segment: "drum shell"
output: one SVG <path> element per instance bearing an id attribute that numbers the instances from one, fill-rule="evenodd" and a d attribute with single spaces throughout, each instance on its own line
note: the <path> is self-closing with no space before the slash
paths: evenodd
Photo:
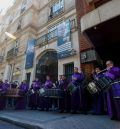
<path id="1" fill-rule="evenodd" d="M 77 87 L 72 83 L 71 82 L 68 86 L 68 90 L 71 94 L 72 93 L 76 90 L 77 90 Z"/>
<path id="2" fill-rule="evenodd" d="M 112 80 L 106 77 L 102 77 L 104 78 L 99 78 L 99 80 L 96 80 L 96 84 L 98 88 L 102 91 L 106 91 L 111 87 L 111 83 L 114 82 Z"/>

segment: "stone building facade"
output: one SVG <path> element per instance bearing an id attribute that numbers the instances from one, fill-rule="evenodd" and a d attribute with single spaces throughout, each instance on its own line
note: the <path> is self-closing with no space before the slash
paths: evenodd
<path id="1" fill-rule="evenodd" d="M 1 56 L 0 54 L 1 60 L 0 71 L 0 75 L 3 80 L 7 79 L 10 81 L 16 81 L 20 82 L 25 79 L 30 83 L 37 77 L 43 81 L 45 80 L 45 75 L 50 75 L 55 82 L 60 74 L 64 74 L 69 77 L 70 77 L 72 73 L 75 66 L 80 68 L 80 57 L 79 38 L 77 23 L 77 18 L 75 2 L 74 0 L 21 0 L 15 0 L 15 1 L 12 7 L 11 6 L 3 17 L 2 15 L 2 23 L 0 29 L 1 30 L 0 35 L 0 50 Z M 16 37 L 16 40 L 11 39 L 5 35 L 5 32 L 8 32 L 12 34 Z"/>

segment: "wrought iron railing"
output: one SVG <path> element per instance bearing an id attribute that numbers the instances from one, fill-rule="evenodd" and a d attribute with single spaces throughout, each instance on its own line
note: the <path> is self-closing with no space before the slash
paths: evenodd
<path id="1" fill-rule="evenodd" d="M 47 43 L 47 34 L 44 35 L 37 39 L 37 45 L 43 45 L 46 41 Z"/>
<path id="2" fill-rule="evenodd" d="M 57 37 L 58 33 L 57 35 L 57 29 L 56 29 L 52 31 L 47 34 L 48 41 Z"/>
<path id="3" fill-rule="evenodd" d="M 14 48 L 10 49 L 7 53 L 7 57 L 5 58 L 9 59 L 14 57 L 17 56 L 18 50 L 18 48 Z"/>
<path id="4" fill-rule="evenodd" d="M 48 20 L 50 20 L 54 18 L 64 11 L 63 7 L 57 10 L 57 11 L 53 13 L 51 11 L 51 13 L 48 18 Z"/>
<path id="5" fill-rule="evenodd" d="M 58 30 L 56 29 L 44 35 L 37 39 L 37 45 L 43 46 L 49 41 L 55 38 L 57 38 L 58 34 Z M 75 28 L 77 28 L 77 26 L 76 19 L 74 19 L 70 21 L 70 28 L 71 30 Z"/>

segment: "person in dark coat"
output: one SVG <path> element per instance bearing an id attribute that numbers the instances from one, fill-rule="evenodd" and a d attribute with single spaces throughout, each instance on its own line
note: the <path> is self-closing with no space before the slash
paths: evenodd
<path id="1" fill-rule="evenodd" d="M 66 111 L 66 112 L 70 112 L 71 108 L 71 99 L 70 92 L 68 90 L 68 85 L 69 83 L 65 75 L 63 75 L 61 80 L 59 84 L 59 88 L 64 91 L 65 95 L 64 93 L 64 98 L 60 99 L 59 101 L 59 105 L 60 113 L 62 113 Z"/>
<path id="2" fill-rule="evenodd" d="M 62 75 L 59 75 L 59 80 L 56 81 L 55 84 L 58 89 L 59 87 L 59 86 L 62 80 Z"/>
<path id="3" fill-rule="evenodd" d="M 17 98 L 15 106 L 16 111 L 17 110 L 21 110 L 26 109 L 27 104 L 26 97 L 27 91 L 28 93 L 29 86 L 26 82 L 25 79 L 20 85 L 18 88 L 19 90 L 18 95 L 21 97 Z"/>
<path id="4" fill-rule="evenodd" d="M 111 88 L 108 90 L 107 95 L 107 109 L 108 113 L 112 120 L 116 119 L 119 120 L 120 120 L 120 83 L 116 83 L 112 84 Z M 115 67 L 113 62 L 111 61 L 107 61 L 106 63 L 107 69 L 107 73 L 106 71 L 105 76 L 113 80 L 114 81 L 118 79 L 120 79 L 120 69 L 119 67 Z"/>
<path id="5" fill-rule="evenodd" d="M 51 99 L 47 97 L 47 98 L 43 96 L 40 96 L 39 99 L 39 107 L 41 111 L 45 111 L 44 110 L 48 111 L 49 109 L 50 107 L 51 109 L 52 104 Z M 50 89 L 52 89 L 53 86 L 53 82 L 51 81 L 50 76 L 47 75 L 46 77 L 46 81 L 43 87 L 45 90 Z"/>
<path id="6" fill-rule="evenodd" d="M 40 81 L 39 81 L 37 77 L 32 83 L 30 90 L 30 94 L 29 103 L 29 107 L 32 109 L 30 110 L 37 109 L 39 105 L 39 89 L 40 89 L 42 85 Z"/>

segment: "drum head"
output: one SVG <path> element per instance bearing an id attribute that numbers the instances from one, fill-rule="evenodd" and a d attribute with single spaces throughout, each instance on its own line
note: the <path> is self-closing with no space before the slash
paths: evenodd
<path id="1" fill-rule="evenodd" d="M 38 91 L 40 91 L 40 94 L 44 94 L 45 93 L 45 89 L 43 88 L 42 88 Z"/>
<path id="2" fill-rule="evenodd" d="M 90 93 L 93 94 L 97 93 L 98 91 L 96 84 L 93 82 L 91 82 L 89 83 L 87 88 Z"/>

